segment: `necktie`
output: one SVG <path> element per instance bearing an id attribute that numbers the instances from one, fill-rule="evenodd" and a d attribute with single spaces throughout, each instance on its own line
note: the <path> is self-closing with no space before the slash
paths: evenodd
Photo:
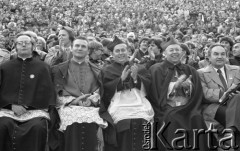
<path id="1" fill-rule="evenodd" d="M 219 75 L 219 77 L 224 87 L 224 90 L 227 91 L 227 85 L 225 80 L 220 69 L 217 70 L 217 71 Z"/>

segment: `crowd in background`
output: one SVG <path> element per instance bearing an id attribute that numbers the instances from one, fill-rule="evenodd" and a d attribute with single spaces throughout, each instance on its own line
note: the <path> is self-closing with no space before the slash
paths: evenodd
<path id="1" fill-rule="evenodd" d="M 46 0 L 38 1 L 12 0 L 10 1 L 0 1 L 0 10 L 1 14 L 0 19 L 0 48 L 5 49 L 10 53 L 14 48 L 13 42 L 14 36 L 23 31 L 29 30 L 34 32 L 40 37 L 39 44 L 44 48 L 39 48 L 47 52 L 54 45 L 58 45 L 57 34 L 62 26 L 68 26 L 72 28 L 75 36 L 84 35 L 96 37 L 99 42 L 104 38 L 110 39 L 116 36 L 127 40 L 129 32 L 134 34 L 133 43 L 135 44 L 133 50 L 138 48 L 138 43 L 141 38 L 146 37 L 165 38 L 169 36 L 174 35 L 176 39 L 181 39 L 181 42 L 191 42 L 195 54 L 200 60 L 204 59 L 204 51 L 208 43 L 219 41 L 221 37 L 226 37 L 232 47 L 233 42 L 239 39 L 240 32 L 239 11 L 240 2 L 236 0 L 229 0 L 225 1 L 217 0 L 210 1 L 204 0 L 199 1 L 183 0 L 128 0 L 93 0 L 89 1 L 85 0 L 78 1 L 74 0 L 62 1 L 64 0 Z"/>
<path id="2" fill-rule="evenodd" d="M 81 1 L 71 0 L 66 1 L 60 0 L 46 0 L 38 1 L 13 0 L 9 1 L 0 1 L 0 10 L 1 14 L 0 19 L 1 23 L 0 28 L 3 31 L 16 33 L 28 29 L 32 30 L 42 37 L 47 38 L 51 29 L 58 29 L 59 25 L 66 25 L 72 27 L 77 34 L 81 34 L 85 32 L 92 32 L 93 34 L 100 35 L 105 32 L 108 37 L 118 32 L 122 36 L 126 36 L 127 32 L 133 31 L 139 36 L 147 35 L 151 36 L 180 30 L 184 33 L 186 33 L 186 28 L 189 28 L 192 24 L 195 33 L 208 33 L 212 32 L 215 34 L 221 32 L 234 36 L 238 34 L 239 20 L 239 2 L 236 0 L 226 0 L 228 1 L 214 0 L 210 1 L 204 0 L 199 1 L 183 0 L 128 0 L 79 0 Z"/>
<path id="3" fill-rule="evenodd" d="M 168 117 L 175 120 L 184 119 L 194 125 L 198 125 L 200 129 L 205 128 L 205 123 L 197 118 L 193 120 L 185 116 L 192 108 L 192 113 L 197 113 L 203 97 L 201 85 L 205 82 L 199 75 L 205 74 L 205 67 L 214 66 L 214 58 L 211 52 L 216 51 L 224 51 L 222 57 L 226 58 L 227 64 L 240 66 L 240 0 L 0 0 L 0 65 L 5 69 L 7 64 L 19 56 L 19 52 L 31 47 L 31 58 L 36 58 L 41 60 L 39 64 L 47 64 L 51 66 L 51 72 L 55 72 L 55 89 L 68 89 L 65 94 L 59 91 L 58 95 L 65 99 L 61 100 L 64 105 L 93 106 L 102 105 L 92 103 L 88 104 L 74 104 L 76 99 L 63 97 L 77 93 L 75 88 L 87 89 L 86 85 L 98 85 L 98 77 L 102 78 L 104 91 L 108 95 L 102 95 L 108 99 L 98 99 L 98 91 L 82 93 L 79 97 L 90 94 L 98 100 L 104 101 L 109 103 L 115 94 L 114 89 L 120 87 L 114 82 L 118 77 L 122 84 L 119 91 L 130 90 L 143 84 L 158 85 L 151 87 L 150 100 L 158 100 L 157 96 L 163 96 L 162 100 L 166 99 L 165 96 L 171 97 L 169 92 L 172 82 L 182 78 L 177 76 L 180 69 L 190 69 L 183 72 L 189 76 L 184 84 L 189 90 L 184 91 L 184 97 L 175 99 L 176 105 L 167 104 L 174 107 L 183 105 L 182 117 L 178 119 L 179 112 Z M 216 96 L 216 102 L 231 89 L 226 87 L 227 92 L 214 85 L 217 82 L 212 82 L 216 94 L 209 91 L 203 91 L 211 99 L 212 95 Z M 121 63 L 121 55 L 124 50 L 126 62 L 131 66 L 131 75 L 126 66 L 123 70 L 123 63 L 118 67 L 117 60 Z M 165 114 L 175 113 L 160 109 L 161 103 L 148 105 L 156 108 L 154 116 L 158 116 L 156 110 Z M 239 83 L 239 67 L 231 66 L 236 72 L 236 77 L 224 77 L 229 79 L 238 78 L 234 83 Z M 160 65 L 169 67 L 172 71 L 167 74 L 172 76 L 163 75 L 165 67 L 157 72 Z M 181 58 L 172 66 L 164 63 L 177 57 Z M 147 78 L 136 76 L 147 73 L 151 70 L 151 81 Z M 191 101 L 185 109 L 186 102 L 176 102 L 185 97 Z M 66 71 L 72 75 L 68 78 L 59 71 Z M 212 90 L 209 79 L 204 88 Z M 103 145 L 103 138 L 95 140 L 97 144 Z M 70 84 L 59 87 L 65 82 L 57 82 L 66 80 Z M 178 51 L 179 55 L 171 55 L 172 51 Z M 32 60 L 28 57 L 22 57 L 24 61 Z M 193 129 L 189 123 L 185 128 Z M 34 80 L 35 76 L 31 74 L 29 78 Z M 90 64 L 85 64 L 85 59 L 90 62 Z M 70 61 L 70 66 L 66 65 L 67 61 Z M 94 71 L 101 73 L 99 77 Z M 189 94 L 193 89 L 194 95 Z M 239 107 L 240 103 L 232 106 Z M 191 77 L 195 83 L 191 84 Z M 193 122 L 200 121 L 200 125 Z M 123 137 L 129 138 L 127 133 Z M 164 80 L 165 76 L 170 81 Z M 73 73 L 72 68 L 77 69 Z M 99 118 L 101 123 L 106 124 Z M 160 76 L 162 82 L 158 81 Z M 66 119 L 73 119 L 66 116 Z M 96 116 L 100 112 L 96 111 Z M 110 131 L 106 133 L 114 134 Z M 78 61 L 73 59 L 80 58 Z M 236 115 L 231 113 L 227 115 Z M 78 68 L 78 64 L 82 69 Z M 73 113 L 70 109 L 69 113 Z M 68 144 L 65 146 L 73 146 Z"/>

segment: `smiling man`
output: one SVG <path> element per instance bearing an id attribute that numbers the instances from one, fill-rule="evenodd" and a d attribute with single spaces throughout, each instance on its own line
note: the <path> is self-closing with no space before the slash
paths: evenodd
<path id="1" fill-rule="evenodd" d="M 62 107 L 58 110 L 60 115 L 61 123 L 59 131 L 63 132 L 63 143 L 60 144 L 59 148 L 63 151 L 88 151 L 101 150 L 103 144 L 102 139 L 101 130 L 100 126 L 104 128 L 107 126 L 107 123 L 102 120 L 99 115 L 99 102 L 100 96 L 99 94 L 100 82 L 97 77 L 100 72 L 100 69 L 89 61 L 87 57 L 89 53 L 88 44 L 88 40 L 84 37 L 78 37 L 73 41 L 72 50 L 71 50 L 73 57 L 71 60 L 62 63 L 58 65 L 53 67 L 53 77 L 55 86 L 58 96 L 58 104 Z"/>
<path id="2" fill-rule="evenodd" d="M 101 100 L 101 106 L 100 115 L 110 123 L 108 128 L 104 131 L 105 133 L 105 151 L 132 151 L 136 150 L 138 151 L 143 150 L 143 142 L 144 138 L 143 129 L 143 124 L 152 120 L 154 113 L 150 103 L 145 97 L 149 89 L 150 79 L 149 81 L 150 76 L 146 70 L 144 69 L 141 70 L 136 64 L 134 66 L 130 61 L 128 55 L 127 45 L 121 40 L 117 37 L 115 37 L 114 41 L 108 45 L 108 49 L 112 51 L 112 54 L 114 62 L 111 64 L 103 68 L 100 75 L 102 80 L 103 86 L 103 92 Z"/>
<path id="3" fill-rule="evenodd" d="M 172 145 L 168 146 L 163 142 L 158 142 L 159 151 L 165 151 L 171 149 L 176 149 L 176 144 L 172 143 L 173 139 L 180 136 L 175 133 L 180 128 L 185 130 L 189 132 L 195 129 L 205 129 L 206 127 L 199 108 L 201 104 L 203 95 L 201 86 L 200 79 L 196 70 L 192 67 L 186 64 L 181 64 L 181 58 L 183 54 L 183 51 L 176 39 L 171 37 L 167 41 L 162 44 L 165 56 L 165 60 L 160 63 L 154 64 L 150 69 L 152 84 L 151 84 L 149 97 L 155 112 L 155 119 L 156 123 L 161 124 L 156 127 L 160 128 L 162 123 L 170 124 L 168 127 L 160 137 L 164 137 L 167 142 Z M 200 136 L 198 144 L 201 151 L 207 150 L 207 144 L 206 139 Z M 181 140 L 178 145 L 183 145 Z"/>

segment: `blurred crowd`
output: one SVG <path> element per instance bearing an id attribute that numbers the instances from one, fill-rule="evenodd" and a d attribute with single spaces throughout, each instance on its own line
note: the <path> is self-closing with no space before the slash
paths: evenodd
<path id="1" fill-rule="evenodd" d="M 14 49 L 13 38 L 20 32 L 29 30 L 35 32 L 40 38 L 39 42 L 46 53 L 50 47 L 48 45 L 52 40 L 57 43 L 58 40 L 57 35 L 62 26 L 67 26 L 72 28 L 75 36 L 84 35 L 96 37 L 100 41 L 104 38 L 110 39 L 116 36 L 127 40 L 129 33 L 133 34 L 133 42 L 135 45 L 134 49 L 137 49 L 139 40 L 144 37 L 150 37 L 164 38 L 173 35 L 182 42 L 191 42 L 196 49 L 195 53 L 200 59 L 204 59 L 204 50 L 208 43 L 219 41 L 221 37 L 228 37 L 231 41 L 231 46 L 234 41 L 239 39 L 238 35 L 240 35 L 239 8 L 240 4 L 238 0 L 228 0 L 224 1 L 220 0 L 203 0 L 199 1 L 187 0 L 83 0 L 79 1 L 73 0 L 43 0 L 39 1 L 33 0 L 2 0 L 0 3 L 1 20 L 0 27 L 0 47 L 10 52 Z"/>
<path id="2" fill-rule="evenodd" d="M 56 114 L 56 120 L 50 116 L 52 129 L 60 129 L 54 123 L 62 121 L 60 130 L 64 132 L 64 135 L 50 136 L 49 142 L 54 144 L 49 148 L 70 150 L 70 148 L 85 146 L 85 142 L 91 142 L 86 146 L 101 150 L 105 147 L 105 151 L 116 151 L 111 148 L 113 144 L 119 143 L 119 151 L 131 151 L 123 147 L 133 147 L 133 150 L 142 150 L 142 139 L 142 127 L 145 121 L 165 124 L 165 121 L 174 124 L 167 131 L 168 140 L 176 140 L 171 138 L 176 129 L 183 128 L 187 130 L 202 130 L 207 128 L 203 120 L 208 121 L 220 117 L 220 120 L 215 123 L 222 133 L 229 127 L 238 135 L 240 130 L 238 113 L 240 95 L 236 88 L 240 87 L 240 53 L 240 0 L 0 0 L 0 72 L 1 76 L 0 99 L 0 119 L 1 117 L 1 108 L 13 111 L 12 116 L 25 115 L 29 110 L 42 109 L 20 100 L 31 101 L 41 104 L 43 100 L 49 100 L 44 108 L 51 105 L 55 106 L 50 101 L 57 102 L 60 106 L 58 112 L 61 118 Z M 0 133 L 7 132 L 4 128 L 9 127 L 9 134 L 13 134 L 6 143 L 4 134 L 0 139 L 0 150 L 7 150 L 1 148 L 10 146 L 14 148 L 15 140 L 15 135 L 18 135 L 25 130 L 17 126 L 21 131 L 16 130 L 15 126 L 4 126 L 1 118 Z M 29 134 L 37 140 L 20 138 L 31 147 L 30 141 L 36 143 L 43 142 L 43 148 L 47 140 L 41 141 L 37 136 Z M 66 127 L 77 123 L 85 123 L 80 127 L 68 131 Z M 224 106 L 224 116 L 217 115 L 217 109 Z M 222 100 L 232 100 L 228 108 L 222 104 Z M 87 120 L 87 130 L 82 130 Z M 222 140 L 222 134 L 217 136 L 217 140 Z M 107 129 L 102 132 L 99 125 Z M 206 148 L 207 143 L 199 139 Z M 22 97 L 22 95 L 28 95 L 33 98 Z M 51 84 L 53 75 L 54 90 Z M 80 131 L 82 144 L 75 140 L 80 140 L 80 135 Z M 206 104 L 215 108 L 207 108 Z M 71 108 L 76 105 L 80 108 Z M 134 143 L 135 138 L 139 144 Z M 58 144 L 51 140 L 59 141 Z M 39 83 L 31 83 L 35 80 Z M 50 134 L 56 132 L 50 130 Z M 135 149 L 136 145 L 141 149 Z M 201 109 L 202 102 L 205 103 Z M 10 120 L 6 120 L 7 125 Z M 28 130 L 32 128 L 24 127 Z M 113 134 L 116 138 L 112 139 Z M 50 98 L 48 94 L 52 93 Z M 4 100 L 7 105 L 3 104 Z"/>

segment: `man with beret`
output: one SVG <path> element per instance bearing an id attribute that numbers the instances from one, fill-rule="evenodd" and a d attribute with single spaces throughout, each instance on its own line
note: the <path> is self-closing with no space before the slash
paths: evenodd
<path id="1" fill-rule="evenodd" d="M 46 149 L 46 145 L 48 138 L 48 123 L 49 119 L 53 120 L 51 115 L 55 105 L 56 97 L 49 66 L 45 63 L 37 59 L 33 58 L 33 53 L 35 42 L 32 37 L 26 34 L 21 34 L 17 36 L 16 41 L 17 58 L 6 62 L 1 65 L 0 72 L 0 120 L 0 151 L 43 151 Z M 50 123 L 51 128 L 54 123 Z"/>
<path id="2" fill-rule="evenodd" d="M 143 143 L 144 135 L 142 130 L 143 128 L 143 124 L 145 124 L 152 121 L 154 114 L 152 107 L 148 100 L 145 97 L 149 89 L 150 82 L 148 73 L 146 69 L 141 69 L 129 59 L 128 54 L 127 45 L 121 40 L 116 36 L 112 43 L 108 44 L 108 49 L 112 51 L 112 54 L 114 62 L 108 65 L 102 69 L 100 76 L 102 80 L 103 88 L 103 93 L 101 97 L 101 103 L 100 116 L 109 122 L 109 126 L 104 130 L 105 142 L 105 147 L 106 151 L 132 151 L 136 150 L 138 151 L 143 150 Z"/>
<path id="3" fill-rule="evenodd" d="M 177 40 L 172 37 L 162 44 L 165 56 L 165 60 L 161 63 L 153 65 L 150 69 L 152 84 L 151 84 L 149 97 L 155 112 L 155 121 L 159 129 L 163 124 L 168 125 L 163 134 L 158 135 L 158 137 L 164 137 L 169 144 L 170 141 L 170 146 L 164 143 L 159 141 L 158 146 L 159 151 L 163 151 L 168 150 L 174 147 L 171 143 L 175 138 L 180 136 L 174 133 L 180 128 L 181 128 L 187 131 L 190 137 L 189 140 L 193 140 L 192 136 L 193 129 L 206 129 L 204 121 L 202 117 L 200 108 L 203 96 L 202 89 L 199 76 L 196 70 L 192 67 L 186 64 L 181 64 L 181 58 L 183 54 L 183 50 Z M 205 139 L 201 136 L 198 143 L 201 151 L 206 151 L 207 143 Z"/>

